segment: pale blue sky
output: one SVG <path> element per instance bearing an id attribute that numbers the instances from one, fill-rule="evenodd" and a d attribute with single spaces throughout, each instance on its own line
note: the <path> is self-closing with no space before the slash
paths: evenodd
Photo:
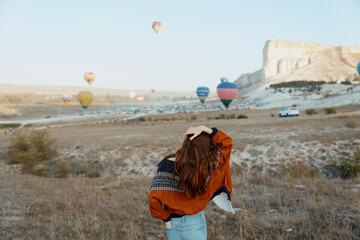
<path id="1" fill-rule="evenodd" d="M 360 45 L 360 32 L 358 26 L 360 22 L 360 0 L 309 0 L 299 1 L 277 0 L 143 0 L 0 0 L 0 83 L 78 86 L 87 86 L 82 74 L 87 71 L 94 71 L 98 76 L 92 86 L 117 89 L 148 90 L 152 89 L 165 90 L 194 90 L 200 85 L 208 86 L 211 90 L 215 90 L 221 76 L 228 77 L 231 82 L 243 73 L 256 71 L 262 67 L 262 52 L 265 41 L 269 39 L 311 42 L 336 46 L 343 45 Z M 164 25 L 158 35 L 151 28 L 152 21 L 160 21 Z"/>

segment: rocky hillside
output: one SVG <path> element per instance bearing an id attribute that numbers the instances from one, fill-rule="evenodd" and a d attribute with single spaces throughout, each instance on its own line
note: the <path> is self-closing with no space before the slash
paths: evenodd
<path id="1" fill-rule="evenodd" d="M 306 80 L 333 82 L 332 81 L 340 82 L 345 80 L 352 76 L 356 75 L 356 66 L 360 59 L 360 46 L 346 47 L 335 47 L 317 44 L 299 42 L 272 40 L 266 42 L 263 52 L 263 68 L 253 73 L 242 74 L 235 82 L 239 87 L 239 89 L 245 89 L 256 83 L 262 82 L 268 85 L 278 82 Z"/>
<path id="2" fill-rule="evenodd" d="M 360 60 L 360 46 L 343 47 L 345 46 L 335 47 L 318 44 L 298 42 L 286 41 L 270 40 L 266 42 L 263 52 L 263 68 L 252 73 L 243 74 L 234 82 L 239 88 L 239 93 L 253 99 L 256 98 L 261 101 L 263 91 L 273 84 L 284 82 L 297 81 L 324 81 L 328 83 L 340 83 L 346 80 L 352 81 L 357 75 L 356 66 Z"/>

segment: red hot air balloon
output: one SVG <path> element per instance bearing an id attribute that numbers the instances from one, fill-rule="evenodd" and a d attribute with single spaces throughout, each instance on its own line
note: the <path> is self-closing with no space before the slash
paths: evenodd
<path id="1" fill-rule="evenodd" d="M 143 99 L 144 101 L 144 96 L 142 95 L 138 95 L 136 96 L 138 103 L 142 103 Z"/>
<path id="2" fill-rule="evenodd" d="M 227 78 L 221 78 L 221 82 L 217 87 L 217 92 L 218 96 L 226 108 L 227 109 L 230 104 L 235 97 L 236 97 L 238 90 L 237 86 L 233 83 L 230 82 L 229 83 Z"/>
<path id="3" fill-rule="evenodd" d="M 64 94 L 62 97 L 63 102 L 66 103 L 70 103 L 72 100 L 72 96 L 69 94 Z"/>

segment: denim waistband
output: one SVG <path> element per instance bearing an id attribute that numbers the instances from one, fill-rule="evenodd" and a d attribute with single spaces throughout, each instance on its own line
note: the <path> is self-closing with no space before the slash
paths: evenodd
<path id="1" fill-rule="evenodd" d="M 203 211 L 200 212 L 194 215 L 185 215 L 181 217 L 177 218 L 172 218 L 171 221 L 173 223 L 185 223 L 197 222 L 205 220 L 205 216 L 203 212 Z"/>

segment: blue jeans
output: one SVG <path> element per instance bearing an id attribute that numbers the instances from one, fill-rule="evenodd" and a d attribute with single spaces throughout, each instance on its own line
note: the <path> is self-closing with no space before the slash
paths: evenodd
<path id="1" fill-rule="evenodd" d="M 180 218 L 172 218 L 171 221 L 171 227 L 170 229 L 166 228 L 166 232 L 169 240 L 206 240 L 207 238 L 207 231 L 205 215 L 204 215 L 203 211 L 200 212 L 194 215 L 186 215 Z"/>

